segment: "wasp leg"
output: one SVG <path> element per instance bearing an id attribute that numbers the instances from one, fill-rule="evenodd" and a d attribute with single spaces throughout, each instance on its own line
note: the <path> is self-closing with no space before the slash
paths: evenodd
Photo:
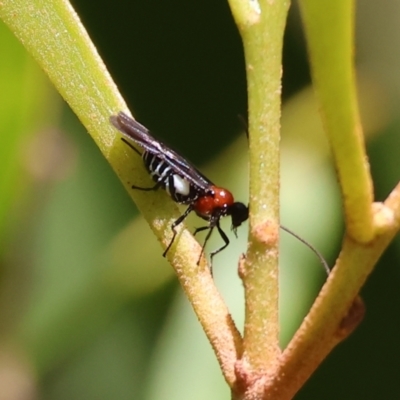
<path id="1" fill-rule="evenodd" d="M 195 236 L 197 233 L 207 229 L 209 229 L 209 230 L 204 241 L 204 243 L 202 247 L 201 252 L 198 259 L 197 264 L 198 266 L 200 263 L 200 262 L 202 255 L 203 255 L 206 244 L 208 241 L 210 237 L 214 227 L 212 226 L 205 226 L 197 228 L 196 228 L 193 234 Z"/>
<path id="2" fill-rule="evenodd" d="M 161 180 L 154 185 L 154 186 L 147 188 L 140 187 L 132 185 L 131 188 L 136 190 L 147 191 L 155 191 L 159 189 L 162 185 L 162 184 Z"/>
<path id="3" fill-rule="evenodd" d="M 129 142 L 124 138 L 121 138 L 121 140 L 137 153 L 140 157 L 141 156 L 143 155 Z"/>
<path id="4" fill-rule="evenodd" d="M 163 257 L 165 257 L 173 243 L 177 234 L 175 228 L 184 221 L 184 219 L 188 216 L 191 211 L 193 211 L 193 205 L 189 205 L 189 206 L 185 211 L 177 220 L 172 223 L 171 228 L 173 232 L 173 236 L 171 240 L 163 254 Z"/>
<path id="5" fill-rule="evenodd" d="M 196 228 L 193 234 L 194 237 L 197 233 L 207 229 L 210 229 L 210 226 L 204 226 L 202 227 Z"/>
<path id="6" fill-rule="evenodd" d="M 224 245 L 218 249 L 210 253 L 210 257 L 211 263 L 212 264 L 213 257 L 217 254 L 223 250 L 228 246 L 230 242 L 227 236 L 220 226 L 218 221 L 217 220 L 216 226 L 220 235 L 224 242 Z"/>
<path id="7" fill-rule="evenodd" d="M 163 182 L 159 181 L 153 187 L 147 188 L 140 187 L 133 185 L 130 187 L 133 189 L 145 191 L 155 191 L 159 189 L 162 185 L 162 183 Z M 124 138 L 121 138 L 122 141 L 126 144 L 140 156 L 142 156 L 142 154 L 129 142 Z"/>

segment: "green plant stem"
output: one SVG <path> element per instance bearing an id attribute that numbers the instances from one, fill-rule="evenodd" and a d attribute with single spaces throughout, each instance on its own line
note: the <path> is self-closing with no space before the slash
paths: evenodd
<path id="1" fill-rule="evenodd" d="M 313 85 L 320 104 L 320 109 L 326 132 L 330 142 L 343 195 L 347 234 L 354 240 L 364 244 L 372 239 L 374 235 L 371 207 L 373 200 L 373 187 L 368 164 L 358 107 L 353 56 L 354 42 L 354 18 L 355 2 L 350 0 L 339 0 L 329 3 L 318 0 L 301 0 L 300 3 L 311 63 Z"/>
<path id="2" fill-rule="evenodd" d="M 281 60 L 283 35 L 289 3 L 285 1 L 268 2 L 240 1 L 231 0 L 230 5 L 243 40 L 248 84 L 250 145 L 250 226 L 248 255 L 242 271 L 246 300 L 246 309 L 244 339 L 244 354 L 237 371 L 245 377 L 248 373 L 262 374 L 271 368 L 280 352 L 278 344 L 279 329 L 278 314 L 278 283 L 279 173 L 280 110 L 281 106 Z"/>
<path id="3" fill-rule="evenodd" d="M 128 109 L 74 10 L 68 1 L 64 0 L 41 1 L 37 0 L 3 0 L 0 4 L 0 17 L 35 59 L 85 126 L 117 174 L 155 233 L 165 248 L 171 239 L 171 224 L 180 214 L 176 206 L 162 191 L 147 193 L 130 189 L 133 174 L 139 185 L 141 179 L 148 184 L 149 178 L 143 169 L 141 160 L 130 152 L 119 139 L 116 131 L 109 122 L 109 116 Z M 200 266 L 195 265 L 200 251 L 199 246 L 190 234 L 182 227 L 179 231 L 178 239 L 168 254 L 168 258 L 173 264 L 179 279 L 214 349 L 226 380 L 233 387 L 235 380 L 234 363 L 241 353 L 241 337 L 234 324 L 227 308 L 216 289 L 208 268 L 203 261 Z"/>

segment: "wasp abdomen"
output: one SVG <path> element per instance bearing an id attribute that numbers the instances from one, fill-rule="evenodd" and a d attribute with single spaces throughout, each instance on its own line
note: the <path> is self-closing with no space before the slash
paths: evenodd
<path id="1" fill-rule="evenodd" d="M 183 204 L 189 204 L 198 198 L 198 192 L 188 180 L 182 176 L 176 173 L 176 171 L 165 161 L 155 155 L 145 151 L 142 156 L 146 167 L 154 181 L 160 183 L 162 188 L 169 194 L 174 201 Z"/>

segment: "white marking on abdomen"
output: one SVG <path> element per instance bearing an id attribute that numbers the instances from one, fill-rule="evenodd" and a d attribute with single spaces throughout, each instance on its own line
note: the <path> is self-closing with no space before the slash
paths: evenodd
<path id="1" fill-rule="evenodd" d="M 189 195 L 190 191 L 190 183 L 185 179 L 178 175 L 174 174 L 173 177 L 173 183 L 175 191 L 175 192 L 185 196 Z"/>

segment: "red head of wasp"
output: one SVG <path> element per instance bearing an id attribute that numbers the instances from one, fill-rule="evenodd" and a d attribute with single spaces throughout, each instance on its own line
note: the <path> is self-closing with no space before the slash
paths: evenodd
<path id="1" fill-rule="evenodd" d="M 236 235 L 237 228 L 248 219 L 249 210 L 247 206 L 240 202 L 235 202 L 232 194 L 227 190 L 217 186 L 202 174 L 184 158 L 153 137 L 148 129 L 121 111 L 118 115 L 110 117 L 110 123 L 123 134 L 122 141 L 130 147 L 142 157 L 146 168 L 155 182 L 154 186 L 147 188 L 132 186 L 133 189 L 151 191 L 163 188 L 176 203 L 188 205 L 186 211 L 170 225 L 174 235 L 163 254 L 164 258 L 173 243 L 177 234 L 175 228 L 193 211 L 201 218 L 209 223 L 208 225 L 196 229 L 194 234 L 204 230 L 208 230 L 197 264 L 199 264 L 206 244 L 212 232 L 216 227 L 224 242 L 222 246 L 210 254 L 211 261 L 214 256 L 229 245 L 229 239 L 220 226 L 220 218 L 231 215 L 232 229 Z M 132 144 L 132 141 L 144 150 L 141 154 Z"/>

